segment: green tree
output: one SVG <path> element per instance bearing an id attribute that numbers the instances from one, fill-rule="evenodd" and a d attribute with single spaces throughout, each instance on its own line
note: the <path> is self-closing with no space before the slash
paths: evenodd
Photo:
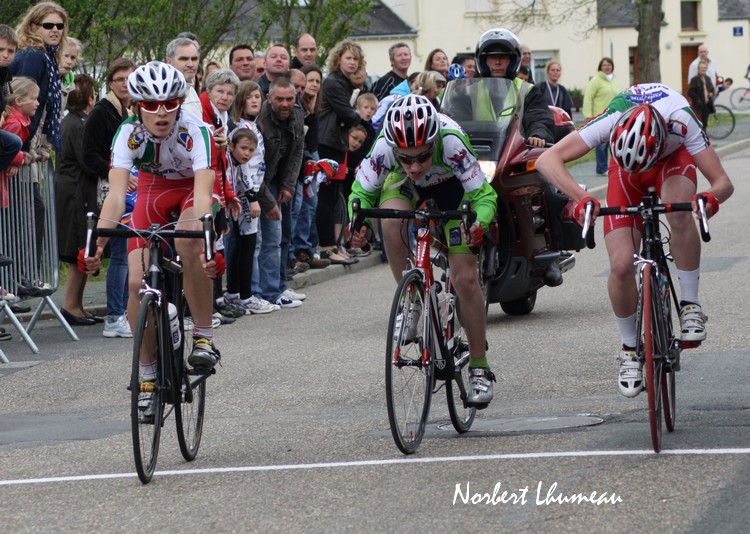
<path id="1" fill-rule="evenodd" d="M 260 21 L 258 30 L 254 37 L 258 46 L 264 46 L 277 41 L 293 46 L 300 33 L 309 33 L 313 35 L 319 48 L 317 63 L 322 66 L 325 62 L 329 52 L 336 43 L 350 36 L 354 31 L 369 27 L 369 15 L 374 5 L 374 0 L 261 0 L 258 2 Z"/>

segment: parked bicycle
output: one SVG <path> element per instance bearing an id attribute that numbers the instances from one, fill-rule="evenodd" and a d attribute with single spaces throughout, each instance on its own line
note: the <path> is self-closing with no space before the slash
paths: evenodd
<path id="1" fill-rule="evenodd" d="M 750 110 L 750 66 L 745 76 L 748 84 L 744 87 L 739 87 L 732 90 L 730 94 L 730 102 L 733 108 L 739 111 L 746 111 Z"/>
<path id="2" fill-rule="evenodd" d="M 718 139 L 724 139 L 731 135 L 735 128 L 736 120 L 734 114 L 729 107 L 719 104 L 714 104 L 715 111 L 709 115 L 705 130 L 709 138 L 713 140 Z"/>
<path id="3" fill-rule="evenodd" d="M 133 331 L 134 343 L 130 381 L 132 442 L 137 473 L 143 485 L 150 482 L 155 470 L 159 448 L 161 429 L 169 415 L 174 411 L 179 447 L 184 458 L 190 462 L 196 457 L 200 444 L 205 411 L 206 379 L 216 370 L 201 368 L 187 368 L 184 355 L 191 352 L 192 337 L 183 335 L 185 302 L 182 283 L 183 268 L 178 257 L 171 259 L 164 254 L 172 239 L 203 239 L 207 262 L 211 260 L 213 253 L 213 219 L 210 214 L 202 217 L 203 231 L 192 231 L 167 229 L 177 223 L 161 226 L 155 225 L 143 230 L 123 226 L 111 229 L 96 229 L 97 216 L 89 212 L 87 219 L 86 251 L 88 256 L 93 255 L 97 236 L 133 238 L 140 237 L 148 244 L 149 260 L 140 292 L 140 304 L 136 325 Z M 156 379 L 143 382 L 140 362 L 144 361 L 156 361 Z M 151 394 L 151 403 L 142 403 L 142 394 Z"/>
<path id="4" fill-rule="evenodd" d="M 402 219 L 416 222 L 414 254 L 408 259 L 407 267 L 396 290 L 389 318 L 385 361 L 387 405 L 391 433 L 398 448 L 405 454 L 415 453 L 423 437 L 433 394 L 445 386 L 451 422 L 457 432 L 464 433 L 470 430 L 477 409 L 466 404 L 470 358 L 467 339 L 461 323 L 461 305 L 453 287 L 447 255 L 447 248 L 442 241 L 444 223 L 449 220 L 462 220 L 465 228 L 470 228 L 474 217 L 468 202 L 464 203 L 461 210 L 439 210 L 434 208 L 434 201 L 428 201 L 427 207 L 410 210 L 402 210 L 378 208 L 360 209 L 359 199 L 354 199 L 352 208 L 352 228 L 360 228 L 366 217 Z M 442 281 L 433 274 L 433 264 L 443 271 Z"/>
<path id="5" fill-rule="evenodd" d="M 669 268 L 668 262 L 673 260 L 670 253 L 664 252 L 670 243 L 669 229 L 664 237 L 661 232 L 662 223 L 658 215 L 680 211 L 693 211 L 690 203 L 661 204 L 654 188 L 650 188 L 639 205 L 607 207 L 600 208 L 599 215 L 639 215 L 643 218 L 642 243 L 641 253 L 633 255 L 638 277 L 637 336 L 636 352 L 645 369 L 645 387 L 647 394 L 650 430 L 653 449 L 657 453 L 661 451 L 662 428 L 662 417 L 668 432 L 674 431 L 676 414 L 676 373 L 680 368 L 680 356 L 683 349 L 698 347 L 701 342 L 683 342 L 678 338 L 679 322 L 675 328 L 676 311 L 674 304 L 679 302 Z M 701 215 L 700 230 L 703 241 L 708 242 L 710 237 L 704 199 L 699 195 L 698 202 Z M 582 235 L 586 236 L 591 249 L 594 245 L 593 232 L 589 232 L 593 203 L 588 203 Z"/>

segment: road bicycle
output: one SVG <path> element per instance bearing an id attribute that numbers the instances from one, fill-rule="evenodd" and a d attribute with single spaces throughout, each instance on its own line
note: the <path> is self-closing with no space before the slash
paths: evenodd
<path id="1" fill-rule="evenodd" d="M 701 342 L 684 342 L 679 339 L 679 320 L 676 306 L 679 302 L 668 264 L 674 258 L 664 249 L 670 245 L 671 235 L 668 228 L 659 218 L 660 214 L 682 211 L 693 211 L 690 203 L 661 204 L 654 188 L 650 188 L 639 205 L 607 207 L 600 208 L 599 215 L 620 215 L 641 216 L 643 220 L 641 253 L 634 255 L 634 264 L 637 269 L 638 299 L 636 320 L 637 330 L 636 354 L 644 366 L 651 439 L 654 452 L 660 452 L 662 436 L 662 418 L 668 432 L 674 431 L 676 415 L 676 373 L 680 368 L 681 350 L 699 346 Z M 705 209 L 705 199 L 699 195 L 698 204 L 701 215 L 700 230 L 703 241 L 708 242 L 710 237 Z M 593 203 L 588 203 L 582 235 L 588 236 L 589 245 L 593 249 L 593 237 L 589 232 Z M 664 236 L 661 232 L 662 225 L 668 231 Z"/>
<path id="2" fill-rule="evenodd" d="M 724 139 L 731 135 L 735 128 L 736 120 L 734 114 L 729 107 L 719 104 L 714 104 L 715 111 L 709 115 L 705 129 L 706 133 L 711 140 Z"/>
<path id="3" fill-rule="evenodd" d="M 169 229 L 177 223 L 170 223 L 164 226 L 152 225 L 147 229 L 132 229 L 124 225 L 111 229 L 95 228 L 97 217 L 92 213 L 88 213 L 86 247 L 87 256 L 94 255 L 96 236 L 129 238 L 140 237 L 148 244 L 149 256 L 140 293 L 140 306 L 133 334 L 134 342 L 130 382 L 132 441 L 137 474 L 144 485 L 151 481 L 155 470 L 162 426 L 174 410 L 179 448 L 186 461 L 195 460 L 200 445 L 205 412 L 206 380 L 216 370 L 201 368 L 189 368 L 184 361 L 192 349 L 192 336 L 183 335 L 185 303 L 183 288 L 183 267 L 176 253 L 171 260 L 165 253 L 173 239 L 203 239 L 206 258 L 209 262 L 213 254 L 213 219 L 211 215 L 202 216 L 203 231 L 194 231 Z M 150 356 L 157 366 L 155 380 L 142 383 L 140 363 L 144 356 Z M 153 393 L 150 409 L 139 406 L 140 393 Z"/>
<path id="4" fill-rule="evenodd" d="M 730 94 L 730 102 L 733 108 L 739 111 L 746 111 L 750 110 L 750 76 L 746 75 L 745 77 L 748 81 L 748 85 L 744 87 L 739 87 L 732 90 Z"/>
<path id="5" fill-rule="evenodd" d="M 432 396 L 445 386 L 451 423 L 457 432 L 464 433 L 470 429 L 477 409 L 467 404 L 470 359 L 466 334 L 461 322 L 461 304 L 454 290 L 445 246 L 443 242 L 443 224 L 449 220 L 462 220 L 465 228 L 470 228 L 475 216 L 466 201 L 460 210 L 438 210 L 430 200 L 426 206 L 413 210 L 401 210 L 380 208 L 368 209 L 360 208 L 359 198 L 352 202 L 352 228 L 360 228 L 365 217 L 399 219 L 416 222 L 415 246 L 395 293 L 389 319 L 386 349 L 385 372 L 388 416 L 391 433 L 398 448 L 405 454 L 416 453 L 425 432 Z M 433 264 L 443 271 L 442 279 L 435 279 Z"/>

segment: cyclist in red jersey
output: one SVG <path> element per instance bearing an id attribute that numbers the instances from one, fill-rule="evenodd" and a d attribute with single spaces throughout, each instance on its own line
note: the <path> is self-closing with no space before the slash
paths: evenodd
<path id="1" fill-rule="evenodd" d="M 586 204 L 590 201 L 595 205 L 594 215 L 598 214 L 599 203 L 578 185 L 563 164 L 583 156 L 598 144 L 609 141 L 612 156 L 609 163 L 607 205 L 636 205 L 652 185 L 664 203 L 693 202 L 693 211 L 699 216 L 696 204 L 696 165 L 711 185 L 705 193 L 707 216 L 717 214 L 720 203 L 726 201 L 733 192 L 733 185 L 686 99 L 681 94 L 662 84 L 642 84 L 633 86 L 617 95 L 604 112 L 545 152 L 537 161 L 537 167 L 547 179 L 578 203 L 576 213 L 579 223 L 583 223 Z M 635 353 L 637 293 L 633 258 L 641 238 L 641 218 L 629 216 L 607 216 L 604 223 L 605 241 L 610 262 L 608 285 L 610 299 L 622 340 L 622 349 L 619 355 L 619 389 L 624 396 L 634 397 L 644 388 L 642 368 Z M 701 244 L 698 232 L 689 212 L 675 212 L 666 215 L 671 231 L 672 250 L 680 287 L 680 340 L 687 342 L 701 342 L 706 338 L 705 317 L 698 298 Z"/>
<path id="2" fill-rule="evenodd" d="M 154 61 L 135 70 L 128 78 L 128 87 L 132 100 L 138 104 L 138 114 L 123 122 L 113 139 L 111 168 L 109 176 L 110 191 L 103 205 L 98 227 L 113 228 L 125 210 L 125 199 L 132 166 L 138 169 L 138 196 L 132 216 L 132 228 L 147 228 L 151 223 L 165 224 L 173 220 L 175 214 L 180 214 L 176 228 L 182 230 L 201 230 L 200 216 L 210 212 L 217 203 L 212 195 L 216 175 L 210 167 L 214 142 L 207 125 L 191 113 L 182 113 L 180 108 L 188 88 L 183 75 L 171 65 Z M 219 253 L 208 263 L 205 258 L 202 241 L 182 238 L 174 243 L 184 267 L 184 288 L 193 317 L 194 348 L 187 360 L 190 366 L 212 368 L 221 357 L 213 344 L 212 315 L 212 283 L 210 279 L 222 275 L 224 268 L 223 258 Z M 129 289 L 128 316 L 133 330 L 139 303 L 138 293 L 141 287 L 144 266 L 148 264 L 148 251 L 142 239 L 130 239 L 129 244 Z M 87 273 L 97 272 L 107 239 L 99 236 L 95 255 L 85 261 Z M 156 362 L 142 362 L 144 378 L 149 375 L 148 366 Z"/>

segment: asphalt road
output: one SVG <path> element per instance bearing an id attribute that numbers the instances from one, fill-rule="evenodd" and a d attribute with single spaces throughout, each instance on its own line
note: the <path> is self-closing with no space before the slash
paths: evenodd
<path id="1" fill-rule="evenodd" d="M 400 455 L 389 434 L 384 395 L 384 351 L 387 316 L 395 284 L 384 264 L 305 289 L 309 297 L 302 308 L 246 318 L 217 332 L 225 364 L 209 382 L 204 438 L 197 459 L 188 465 L 180 455 L 171 419 L 165 428 L 156 476 L 150 485 L 142 486 L 134 473 L 129 428 L 129 341 L 101 339 L 99 329 L 77 329 L 82 341 L 72 342 L 54 322 L 43 321 L 34 332 L 43 354 L 25 356 L 26 362 L 2 369 L 0 383 L 0 529 L 5 532 L 123 532 L 127 531 L 298 532 L 573 532 L 745 532 L 750 521 L 750 396 L 747 365 L 750 346 L 746 317 L 749 236 L 745 232 L 750 194 L 743 177 L 750 163 L 750 150 L 722 159 L 738 190 L 712 222 L 713 240 L 704 246 L 701 299 L 709 317 L 709 339 L 698 349 L 685 352 L 678 380 L 677 430 L 663 437 L 664 452 L 651 452 L 645 394 L 625 400 L 616 387 L 618 337 L 606 295 L 606 257 L 600 233 L 596 250 L 583 251 L 561 287 L 541 290 L 533 314 L 512 319 L 493 304 L 488 321 L 489 358 L 498 378 L 495 401 L 475 421 L 475 431 L 461 437 L 443 424 L 448 420 L 443 391 L 435 395 L 428 432 L 416 456 Z M 598 494 L 606 503 L 560 503 L 546 497 Z M 498 488 L 495 504 L 471 504 L 475 498 Z"/>

